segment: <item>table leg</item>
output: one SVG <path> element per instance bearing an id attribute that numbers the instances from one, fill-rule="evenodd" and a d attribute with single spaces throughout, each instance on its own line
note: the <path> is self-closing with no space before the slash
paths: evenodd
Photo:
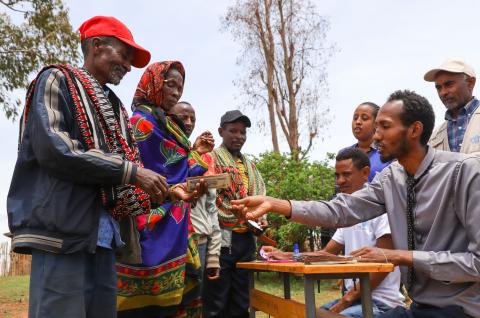
<path id="1" fill-rule="evenodd" d="M 371 289 L 370 278 L 368 273 L 364 273 L 359 275 L 360 280 L 361 292 L 362 311 L 363 315 L 364 318 L 373 318 L 373 309 L 372 304 Z"/>
<path id="2" fill-rule="evenodd" d="M 290 286 L 290 274 L 288 273 L 283 273 L 284 289 L 284 298 L 287 299 L 291 299 Z"/>
<path id="3" fill-rule="evenodd" d="M 305 275 L 304 289 L 305 303 L 305 309 L 306 317 L 309 318 L 315 318 L 315 313 L 316 309 L 315 304 L 315 295 L 314 286 L 315 280 L 314 278 L 309 276 L 310 275 Z"/>
<path id="4" fill-rule="evenodd" d="M 248 273 L 249 281 L 249 310 L 250 308 L 249 317 L 251 318 L 255 318 L 255 309 L 251 306 L 252 296 L 252 291 L 254 288 L 254 271 L 250 270 Z"/>

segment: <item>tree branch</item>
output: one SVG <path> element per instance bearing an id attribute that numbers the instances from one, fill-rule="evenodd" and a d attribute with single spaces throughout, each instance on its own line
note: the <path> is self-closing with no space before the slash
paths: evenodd
<path id="1" fill-rule="evenodd" d="M 27 13 L 32 11 L 26 11 L 20 10 L 14 7 L 15 4 L 19 2 L 17 1 L 8 1 L 0 0 L 0 4 L 2 4 L 8 8 L 9 9 L 13 11 L 19 12 L 22 13 Z"/>

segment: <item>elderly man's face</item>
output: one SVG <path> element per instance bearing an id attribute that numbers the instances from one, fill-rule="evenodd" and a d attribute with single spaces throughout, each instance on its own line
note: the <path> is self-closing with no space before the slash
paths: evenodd
<path id="1" fill-rule="evenodd" d="M 97 40 L 94 44 L 95 74 L 100 83 L 104 84 L 109 83 L 114 85 L 118 85 L 126 73 L 131 70 L 131 65 L 134 55 L 133 48 L 122 42 L 114 38 L 107 41 Z"/>
<path id="2" fill-rule="evenodd" d="M 466 105 L 472 98 L 472 94 L 475 83 L 475 78 L 466 75 L 462 73 L 439 72 L 435 78 L 435 85 L 438 94 L 442 102 L 448 110 L 455 112 Z"/>

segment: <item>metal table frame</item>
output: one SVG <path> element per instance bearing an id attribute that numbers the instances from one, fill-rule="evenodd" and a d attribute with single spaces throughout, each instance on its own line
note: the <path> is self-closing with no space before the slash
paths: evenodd
<path id="1" fill-rule="evenodd" d="M 252 292 L 255 286 L 254 281 L 254 272 L 261 272 L 269 271 L 274 272 L 281 272 L 283 277 L 284 300 L 291 300 L 290 285 L 290 276 L 292 273 L 304 275 L 304 286 L 305 308 L 305 317 L 310 318 L 315 318 L 316 311 L 315 296 L 315 282 L 319 280 L 328 279 L 338 279 L 359 278 L 361 286 L 361 291 L 362 313 L 365 318 L 373 318 L 373 310 L 371 294 L 370 272 L 341 272 L 315 273 L 287 272 L 276 270 L 241 267 L 249 270 L 249 281 L 250 299 L 252 299 Z M 254 318 L 256 310 L 250 304 L 250 318 Z M 393 270 L 393 265 L 391 264 L 391 270 L 380 270 L 380 272 L 387 272 Z"/>

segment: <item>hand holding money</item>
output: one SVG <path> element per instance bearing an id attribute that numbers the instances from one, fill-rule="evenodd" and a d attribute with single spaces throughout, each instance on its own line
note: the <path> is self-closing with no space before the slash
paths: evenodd
<path id="1" fill-rule="evenodd" d="M 195 189 L 196 184 L 200 183 L 200 180 L 203 180 L 208 187 L 208 188 L 213 189 L 213 188 L 217 189 L 221 189 L 229 187 L 231 184 L 231 178 L 229 174 L 227 173 L 223 173 L 221 174 L 217 174 L 208 176 L 190 177 L 186 179 L 187 183 L 187 190 L 190 191 L 196 190 Z"/>

